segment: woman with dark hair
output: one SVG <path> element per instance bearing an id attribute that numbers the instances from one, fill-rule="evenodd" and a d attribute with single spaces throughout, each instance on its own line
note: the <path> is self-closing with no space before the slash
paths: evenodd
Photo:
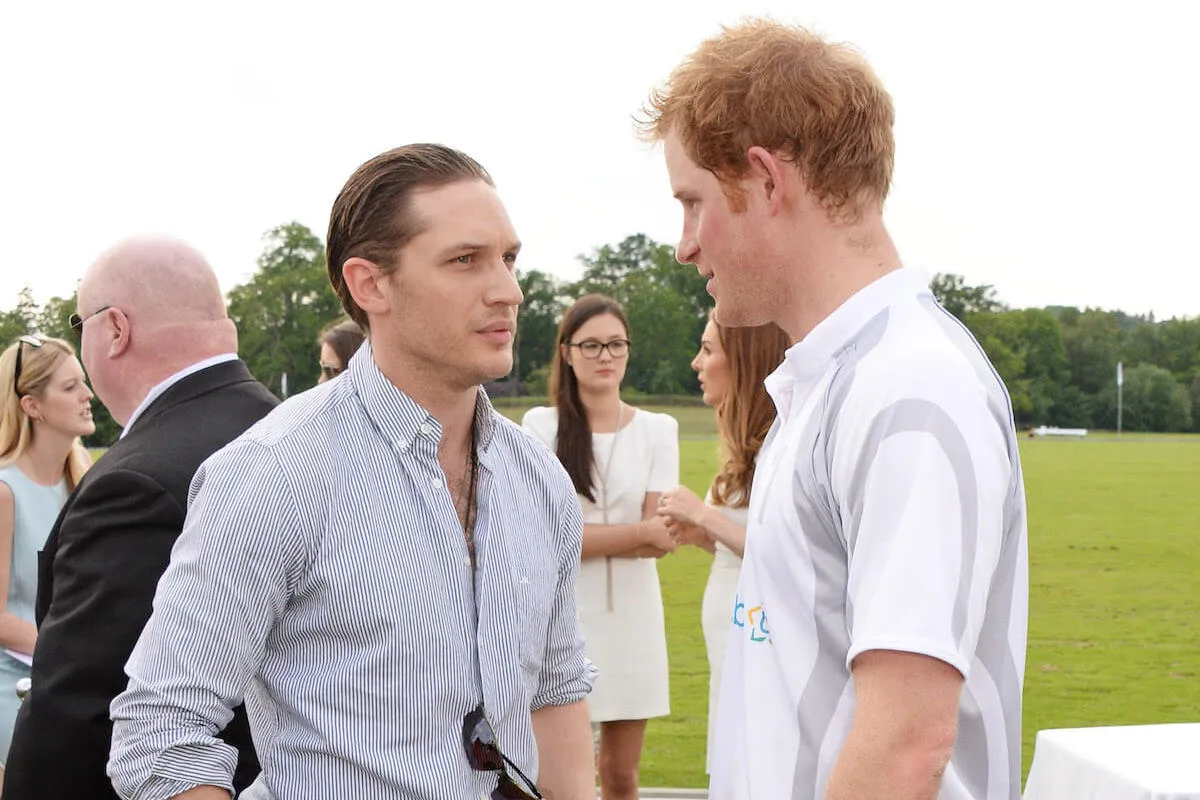
<path id="1" fill-rule="evenodd" d="M 38 556 L 67 497 L 92 462 L 79 437 L 95 431 L 91 410 L 92 395 L 71 344 L 59 339 L 26 335 L 0 353 L 0 650 L 0 767 L 6 762 L 19 703 L 15 690 L 16 681 L 28 677 L 37 633 L 34 622 Z"/>
<path id="2" fill-rule="evenodd" d="M 720 466 L 703 501 L 687 488 L 679 485 L 663 493 L 657 513 L 667 521 L 669 531 L 679 544 L 693 544 L 715 553 L 702 604 L 702 624 L 710 668 L 708 734 L 708 751 L 711 755 L 721 675 L 744 549 L 750 492 L 757 456 L 777 411 L 764 387 L 765 378 L 782 362 L 790 342 L 786 334 L 774 324 L 751 328 L 727 328 L 716 323 L 710 316 L 692 367 L 698 372 L 705 404 L 716 408 L 721 453 Z M 706 757 L 706 771 L 712 763 Z"/>
<path id="3" fill-rule="evenodd" d="M 620 389 L 631 345 L 627 320 L 619 303 L 600 294 L 581 297 L 565 312 L 559 328 L 550 379 L 551 407 L 532 408 L 524 417 L 523 426 L 555 451 L 577 489 L 584 515 L 582 561 L 577 583 L 577 601 L 588 655 L 600 672 L 588 701 L 593 724 L 599 727 L 598 772 L 603 800 L 637 799 L 638 771 L 647 719 L 669 714 L 668 666 L 662 600 L 655 558 L 675 549 L 664 520 L 655 514 L 661 491 L 678 483 L 678 425 L 673 417 L 634 408 L 621 401 Z"/>
<path id="4" fill-rule="evenodd" d="M 322 333 L 318 341 L 320 348 L 320 375 L 317 383 L 323 383 L 339 375 L 346 367 L 350 359 L 358 349 L 365 337 L 360 327 L 353 320 L 346 320 L 327 327 Z"/>

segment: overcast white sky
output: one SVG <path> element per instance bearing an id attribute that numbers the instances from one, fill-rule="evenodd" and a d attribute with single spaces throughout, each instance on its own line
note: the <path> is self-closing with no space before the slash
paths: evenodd
<path id="1" fill-rule="evenodd" d="M 106 246 L 130 233 L 158 231 L 189 239 L 210 257 L 226 290 L 252 275 L 266 229 L 296 219 L 324 237 L 330 203 L 356 165 L 389 147 L 415 141 L 441 141 L 469 152 L 491 171 L 525 245 L 519 265 L 573 279 L 581 271 L 575 256 L 639 231 L 674 245 L 681 214 L 671 197 L 660 152 L 634 139 L 630 117 L 679 60 L 704 38 L 745 15 L 769 15 L 857 45 L 873 64 L 897 104 L 897 166 L 886 218 L 907 264 L 991 284 L 1009 305 L 1091 305 L 1166 316 L 1200 316 L 1200 258 L 1195 247 L 1200 189 L 1199 49 L 1193 41 L 1200 6 L 1193 2 L 947 2 L 878 0 L 708 0 L 538 4 L 515 2 L 226 2 L 58 2 L 0 3 L 0 309 L 13 307 L 19 288 L 30 285 L 39 301 L 70 293 L 83 269 Z"/>

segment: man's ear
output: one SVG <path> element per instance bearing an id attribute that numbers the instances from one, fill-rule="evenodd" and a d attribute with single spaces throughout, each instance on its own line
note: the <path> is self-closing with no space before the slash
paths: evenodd
<path id="1" fill-rule="evenodd" d="M 799 174 L 791 162 L 784 160 L 778 153 L 774 153 L 760 146 L 753 146 L 746 152 L 750 173 L 751 190 L 759 192 L 769 213 L 773 215 L 782 211 L 790 199 L 794 197 L 798 189 L 803 190 Z"/>
<path id="2" fill-rule="evenodd" d="M 108 356 L 112 359 L 123 354 L 130 346 L 132 342 L 132 327 L 129 317 L 121 310 L 115 307 L 104 310 L 104 321 L 106 325 L 102 334 L 108 336 Z"/>
<path id="3" fill-rule="evenodd" d="M 387 313 L 391 308 L 390 294 L 385 290 L 384 282 L 389 279 L 375 263 L 361 257 L 352 257 L 343 262 L 342 273 L 347 289 L 357 305 L 368 314 L 381 315 Z"/>

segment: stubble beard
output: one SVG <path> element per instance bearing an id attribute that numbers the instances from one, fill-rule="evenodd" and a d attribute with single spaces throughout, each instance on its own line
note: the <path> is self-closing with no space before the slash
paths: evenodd
<path id="1" fill-rule="evenodd" d="M 744 292 L 732 291 L 728 287 L 716 298 L 716 304 L 714 317 L 717 323 L 728 328 L 748 327 L 760 324 L 753 321 L 756 316 L 755 302 Z"/>
<path id="2" fill-rule="evenodd" d="M 512 373 L 514 361 L 511 341 L 503 355 L 508 356 L 500 361 L 500 353 L 496 354 L 495 359 L 500 363 L 495 367 L 485 366 L 481 364 L 477 369 L 478 384 L 484 384 L 493 381 L 501 380 Z M 491 363 L 493 359 L 489 357 L 488 362 Z M 503 372 L 496 372 L 502 368 Z"/>

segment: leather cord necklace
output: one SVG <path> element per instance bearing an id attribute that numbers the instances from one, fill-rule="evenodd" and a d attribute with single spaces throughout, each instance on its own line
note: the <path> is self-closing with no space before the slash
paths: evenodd
<path id="1" fill-rule="evenodd" d="M 476 452 L 476 439 L 474 422 L 472 422 L 470 442 L 467 457 L 465 481 L 459 492 L 459 504 L 464 505 L 464 514 L 461 520 L 466 544 L 472 567 L 474 569 L 476 558 L 474 535 L 474 518 L 476 514 L 477 500 L 477 468 L 478 460 Z"/>

